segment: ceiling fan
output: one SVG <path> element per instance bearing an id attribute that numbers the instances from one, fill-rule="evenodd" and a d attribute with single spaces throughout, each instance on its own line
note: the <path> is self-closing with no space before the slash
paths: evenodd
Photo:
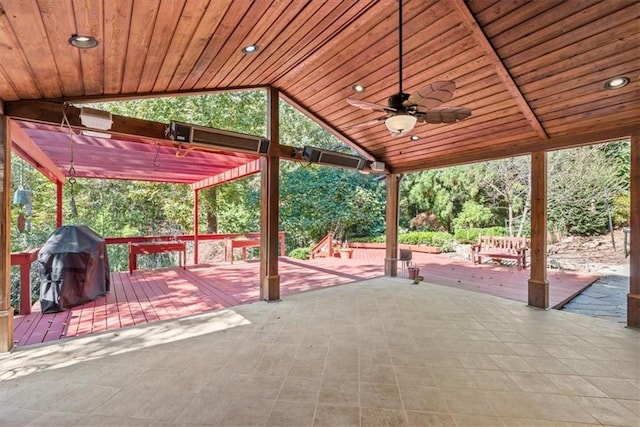
<path id="1" fill-rule="evenodd" d="M 455 88 L 455 81 L 437 81 L 428 85 L 409 95 L 403 92 L 402 81 L 402 8 L 403 0 L 399 0 L 399 89 L 398 93 L 388 98 L 388 106 L 384 106 L 357 99 L 348 98 L 347 102 L 351 105 L 363 109 L 383 112 L 387 114 L 375 120 L 359 124 L 354 127 L 366 126 L 383 122 L 394 137 L 403 135 L 411 131 L 417 122 L 423 122 L 435 124 L 446 123 L 454 123 L 467 118 L 472 115 L 469 109 L 461 107 L 446 107 L 441 105 L 453 98 L 453 92 Z"/>

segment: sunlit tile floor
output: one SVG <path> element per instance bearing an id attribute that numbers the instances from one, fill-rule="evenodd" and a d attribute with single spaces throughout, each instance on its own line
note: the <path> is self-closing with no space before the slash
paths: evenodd
<path id="1" fill-rule="evenodd" d="M 517 302 L 426 283 L 412 285 L 408 280 L 383 278 L 290 296 L 278 303 L 257 303 L 191 317 L 29 348 L 0 356 L 0 425 L 175 426 L 205 425 L 210 426 L 345 426 L 404 425 L 427 426 L 567 426 L 587 425 L 640 426 L 640 332 L 612 322 L 563 312 L 534 309 Z"/>

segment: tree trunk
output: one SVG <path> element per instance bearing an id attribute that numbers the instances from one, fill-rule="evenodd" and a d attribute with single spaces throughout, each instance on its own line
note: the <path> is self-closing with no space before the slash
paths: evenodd
<path id="1" fill-rule="evenodd" d="M 207 233 L 218 233 L 217 204 L 217 187 L 211 187 L 201 192 L 201 200 L 203 203 L 205 209 L 207 229 Z"/>

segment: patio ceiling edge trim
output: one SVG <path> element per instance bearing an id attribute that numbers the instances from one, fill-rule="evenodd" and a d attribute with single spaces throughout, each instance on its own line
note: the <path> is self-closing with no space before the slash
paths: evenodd
<path id="1" fill-rule="evenodd" d="M 51 181 L 55 183 L 58 182 L 63 184 L 66 180 L 66 176 L 42 150 L 24 130 L 17 124 L 15 120 L 10 120 L 10 128 L 11 148 L 15 151 L 27 162 Z"/>
<path id="2" fill-rule="evenodd" d="M 249 162 L 226 171 L 193 183 L 190 186 L 192 190 L 200 190 L 219 185 L 241 178 L 259 173 L 261 170 L 260 163 L 261 165 L 261 159 L 256 159 Z"/>
<path id="3" fill-rule="evenodd" d="M 422 162 L 419 167 L 412 165 L 394 170 L 394 173 L 407 173 L 422 170 L 440 168 L 493 160 L 530 154 L 535 152 L 559 150 L 629 138 L 640 131 L 640 125 L 635 125 L 615 129 L 575 135 L 570 135 L 550 138 L 546 140 L 535 139 L 531 140 L 524 140 L 507 147 L 497 147 L 493 149 L 471 150 L 464 154 L 451 158 L 436 157 Z"/>

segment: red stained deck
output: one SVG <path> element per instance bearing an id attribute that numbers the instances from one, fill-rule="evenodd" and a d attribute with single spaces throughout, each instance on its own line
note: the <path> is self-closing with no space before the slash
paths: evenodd
<path id="1" fill-rule="evenodd" d="M 22 346 L 112 330 L 200 313 L 212 310 L 259 301 L 259 262 L 189 266 L 186 271 L 180 268 L 153 270 L 137 270 L 131 275 L 127 272 L 112 272 L 111 291 L 104 297 L 61 313 L 42 314 L 36 302 L 32 314 L 15 317 L 14 339 L 17 346 Z M 448 255 L 429 255 L 414 252 L 413 257 L 425 281 L 498 296 L 526 303 L 529 270 L 518 271 L 515 267 L 484 265 L 475 266 L 469 262 L 454 261 Z M 384 251 L 355 249 L 353 259 L 317 259 L 309 261 L 299 261 L 284 257 L 280 258 L 281 296 L 363 280 L 383 275 Z M 596 280 L 596 276 L 553 271 L 548 273 L 550 288 L 550 303 L 552 307 L 560 306 Z"/>

